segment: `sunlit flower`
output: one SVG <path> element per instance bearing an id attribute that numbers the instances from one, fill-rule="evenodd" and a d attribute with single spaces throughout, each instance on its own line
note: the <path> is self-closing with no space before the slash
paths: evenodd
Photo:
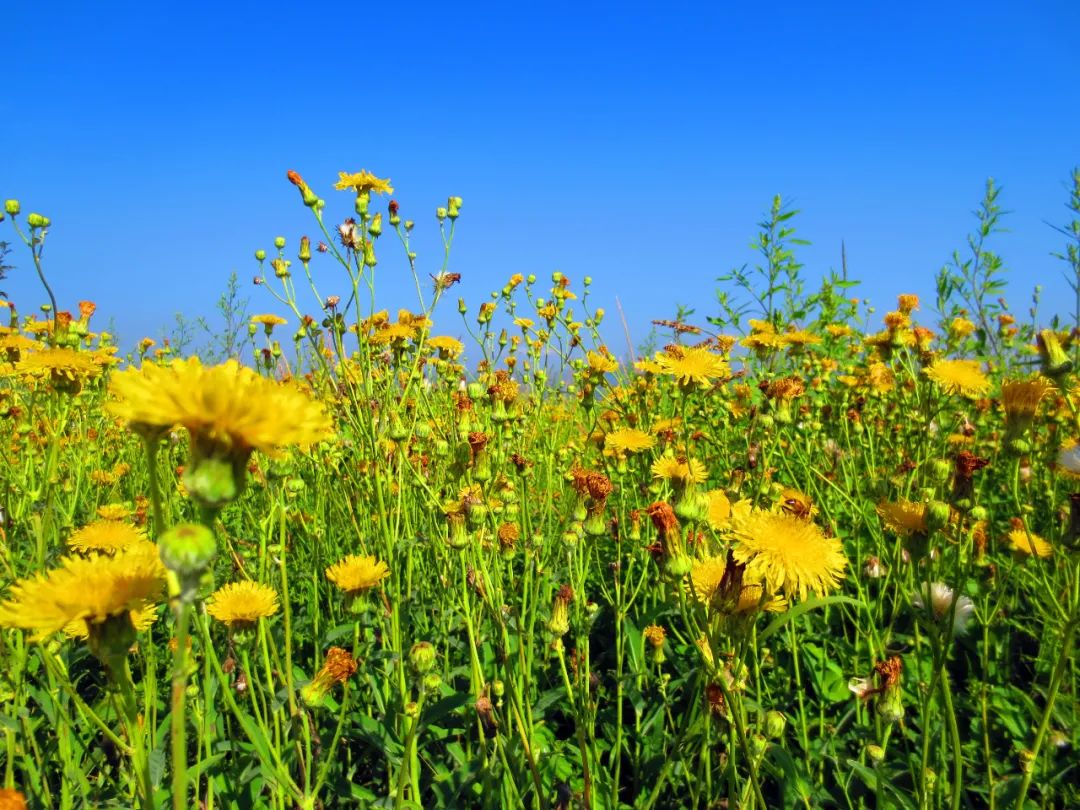
<path id="1" fill-rule="evenodd" d="M 278 611 L 278 597 L 275 591 L 269 586 L 251 581 L 241 581 L 227 584 L 220 588 L 207 600 L 206 609 L 208 614 L 231 629 L 238 629 L 250 627 L 261 618 L 268 618 Z"/>
<path id="2" fill-rule="evenodd" d="M 101 367 L 89 354 L 66 348 L 49 348 L 23 354 L 15 369 L 21 373 L 36 377 L 49 377 L 55 382 L 73 382 L 83 378 L 95 377 L 100 374 Z"/>
<path id="3" fill-rule="evenodd" d="M 696 459 L 688 459 L 669 456 L 663 456 L 655 461 L 651 468 L 654 478 L 662 479 L 681 484 L 694 484 L 704 482 L 708 476 L 708 471 L 704 464 Z"/>
<path id="4" fill-rule="evenodd" d="M 689 583 L 692 595 L 701 602 L 706 603 L 712 600 L 723 578 L 726 567 L 725 557 L 717 554 L 695 562 L 690 572 Z"/>
<path id="5" fill-rule="evenodd" d="M 379 561 L 373 556 L 349 555 L 342 560 L 326 569 L 326 577 L 348 595 L 353 596 L 361 592 L 374 587 L 390 574 L 389 569 L 385 562 Z"/>
<path id="6" fill-rule="evenodd" d="M 722 490 L 710 490 L 706 495 L 708 502 L 708 509 L 707 520 L 710 527 L 717 531 L 727 529 L 730 525 L 732 514 L 732 506 L 728 497 Z"/>
<path id="7" fill-rule="evenodd" d="M 0 604 L 0 625 L 36 631 L 39 636 L 49 635 L 78 620 L 99 624 L 133 610 L 140 610 L 159 595 L 165 583 L 165 570 L 158 557 L 157 546 L 143 541 L 111 557 L 92 554 L 87 557 L 64 557 L 57 568 L 21 580 L 11 587 L 8 600 Z"/>
<path id="8" fill-rule="evenodd" d="M 912 602 L 916 609 L 923 611 L 929 609 L 935 621 L 943 621 L 951 616 L 953 635 L 958 636 L 963 634 L 974 611 L 974 604 L 971 599 L 963 595 L 956 597 L 952 588 L 940 582 L 925 584 L 912 598 Z"/>
<path id="9" fill-rule="evenodd" d="M 1007 422 L 1018 421 L 1023 428 L 1030 424 L 1037 411 L 1039 405 L 1042 400 L 1054 387 L 1051 382 L 1042 377 L 1007 381 L 1002 384 L 1001 393 L 1002 405 L 1006 415 Z"/>
<path id="10" fill-rule="evenodd" d="M 986 393 L 990 387 L 990 380 L 981 372 L 979 361 L 969 360 L 939 360 L 923 372 L 942 389 L 947 393 L 959 395 L 970 398 L 974 398 Z"/>
<path id="11" fill-rule="evenodd" d="M 339 181 L 333 186 L 337 190 L 343 190 L 354 189 L 358 195 L 364 192 L 373 192 L 380 194 L 394 192 L 389 179 L 382 179 L 365 170 L 354 173 L 339 172 Z"/>
<path id="12" fill-rule="evenodd" d="M 157 619 L 158 613 L 158 606 L 151 603 L 141 608 L 130 611 L 131 623 L 136 633 L 143 632 L 151 627 Z M 78 619 L 66 625 L 63 629 L 64 634 L 72 638 L 83 640 L 89 638 L 91 628 L 84 619 Z"/>
<path id="13" fill-rule="evenodd" d="M 617 371 L 619 367 L 618 361 L 605 351 L 589 351 L 587 354 L 587 360 L 589 368 L 592 372 L 599 374 L 604 374 Z"/>
<path id="14" fill-rule="evenodd" d="M 426 343 L 432 349 L 438 351 L 440 355 L 446 359 L 456 359 L 464 350 L 464 344 L 455 338 L 447 336 L 434 336 L 427 339 Z"/>
<path id="15" fill-rule="evenodd" d="M 344 683 L 357 671 L 358 667 L 356 660 L 347 650 L 339 647 L 331 647 L 328 651 L 322 667 L 309 684 L 301 689 L 301 697 L 307 705 L 314 707 L 321 706 L 330 690 L 334 685 Z"/>
<path id="16" fill-rule="evenodd" d="M 80 552 L 100 552 L 110 554 L 147 541 L 146 534 L 130 524 L 116 520 L 102 520 L 92 522 L 72 534 L 68 539 L 67 544 L 70 549 Z"/>
<path id="17" fill-rule="evenodd" d="M 928 530 L 925 504 L 916 503 L 901 499 L 895 502 L 882 501 L 877 506 L 877 512 L 885 528 L 898 536 L 906 537 L 914 533 L 924 534 Z"/>
<path id="18" fill-rule="evenodd" d="M 250 320 L 252 324 L 261 325 L 267 328 L 268 331 L 272 330 L 274 326 L 284 325 L 288 322 L 285 318 L 272 314 L 258 314 L 252 316 Z"/>
<path id="19" fill-rule="evenodd" d="M 733 530 L 737 541 L 733 549 L 735 560 L 746 565 L 745 579 L 752 582 L 762 581 L 769 593 L 776 594 L 782 590 L 790 597 L 805 599 L 808 593 L 823 595 L 838 587 L 847 562 L 839 539 L 826 537 L 817 525 L 789 514 L 756 511 L 734 523 Z"/>
<path id="20" fill-rule="evenodd" d="M 109 387 L 119 400 L 108 404 L 109 411 L 130 423 L 164 429 L 180 424 L 184 426 L 196 442 L 223 447 L 232 452 L 242 454 L 253 449 L 265 451 L 288 445 L 310 445 L 327 437 L 332 426 L 323 406 L 294 384 L 280 383 L 266 378 L 232 360 L 218 366 L 204 367 L 195 357 L 165 365 L 145 363 L 140 370 L 129 369 L 113 374 Z"/>
<path id="21" fill-rule="evenodd" d="M 655 438 L 649 434 L 634 428 L 622 428 L 609 433 L 604 436 L 604 448 L 616 452 L 622 451 L 632 453 L 651 449 L 655 444 Z"/>
<path id="22" fill-rule="evenodd" d="M 119 503 L 100 505 L 96 510 L 97 517 L 104 521 L 120 521 L 128 519 L 132 516 L 132 511 L 130 507 L 125 504 Z"/>
<path id="23" fill-rule="evenodd" d="M 1040 558 L 1050 557 L 1053 553 L 1053 546 L 1044 539 L 1036 534 L 1027 532 L 1022 527 L 1009 532 L 1008 539 L 1012 548 L 1020 554 L 1036 556 Z"/>
<path id="24" fill-rule="evenodd" d="M 726 377 L 730 371 L 723 357 L 703 348 L 693 348 L 673 347 L 666 352 L 657 354 L 655 360 L 664 373 L 675 377 L 678 382 L 685 386 L 698 385 L 704 387 L 710 385 L 714 379 Z"/>

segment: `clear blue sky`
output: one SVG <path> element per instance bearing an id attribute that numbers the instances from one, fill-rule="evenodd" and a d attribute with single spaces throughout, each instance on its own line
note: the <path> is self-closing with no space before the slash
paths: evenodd
<path id="1" fill-rule="evenodd" d="M 811 283 L 839 264 L 840 242 L 845 240 L 850 273 L 882 311 L 898 292 L 930 293 L 933 274 L 963 242 L 988 175 L 1000 182 L 1010 230 L 994 243 L 1010 271 L 1012 308 L 1023 312 L 1033 283 L 1047 286 L 1047 304 L 1072 311 L 1060 263 L 1048 256 L 1062 241 L 1044 222 L 1064 223 L 1067 176 L 1080 161 L 1080 2 L 854 4 L 470 4 L 466 3 L 290 4 L 263 3 L 58 3 L 5 3 L 0 22 L 4 82 L 0 97 L 0 194 L 53 218 L 45 262 L 63 308 L 92 297 L 126 340 L 159 333 L 175 311 L 207 312 L 235 269 L 256 312 L 273 309 L 265 292 L 250 286 L 254 250 L 285 234 L 291 250 L 314 226 L 284 174 L 295 168 L 328 200 L 328 215 L 340 219 L 352 212 L 349 195 L 330 190 L 338 170 L 369 169 L 393 180 L 404 215 L 417 220 L 421 270 L 433 272 L 439 259 L 433 210 L 451 193 L 465 198 L 452 268 L 465 276 L 457 291 L 475 306 L 513 272 L 593 277 L 596 303 L 610 308 L 619 294 L 636 342 L 645 336 L 650 318 L 671 316 L 678 302 L 712 314 L 716 275 L 754 259 L 748 245 L 763 210 L 777 192 L 801 209 L 800 233 L 814 243 L 801 251 Z M 385 237 L 381 252 L 382 303 L 392 309 L 414 303 L 403 258 Z M 23 250 L 15 251 L 18 269 L 4 287 L 24 312 L 43 299 Z M 329 259 L 317 267 L 324 293 L 341 291 Z M 436 322 L 459 333 L 452 301 Z"/>

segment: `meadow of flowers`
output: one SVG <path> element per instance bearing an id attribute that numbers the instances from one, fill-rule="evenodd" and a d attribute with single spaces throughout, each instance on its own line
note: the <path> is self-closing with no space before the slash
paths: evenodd
<path id="1" fill-rule="evenodd" d="M 95 324 L 93 302 L 62 310 L 46 280 L 47 217 L 4 205 L 20 269 L 37 271 L 50 304 L 26 316 L 9 300 L 0 338 L 0 808 L 486 807 L 567 808 L 1060 808 L 1080 806 L 1075 640 L 1080 611 L 1080 346 L 1073 321 L 1013 316 L 1002 299 L 1001 260 L 989 249 L 1001 215 L 990 184 L 966 251 L 939 274 L 934 305 L 905 294 L 881 322 L 836 274 L 808 293 L 795 257 L 794 214 L 776 201 L 760 228 L 761 266 L 727 275 L 713 318 L 657 321 L 649 350 L 617 353 L 604 345 L 588 279 L 514 277 L 477 307 L 454 297 L 451 249 L 463 202 L 452 196 L 435 214 L 446 252 L 433 268 L 420 263 L 388 181 L 364 171 L 342 174 L 328 202 L 295 171 L 287 174 L 313 236 L 257 251 L 256 293 L 271 314 L 253 315 L 228 356 L 189 356 L 147 338 L 126 356 Z M 417 289 L 407 309 L 376 295 L 377 268 L 398 252 Z M 1075 173 L 1062 259 L 1080 288 L 1080 173 Z"/>

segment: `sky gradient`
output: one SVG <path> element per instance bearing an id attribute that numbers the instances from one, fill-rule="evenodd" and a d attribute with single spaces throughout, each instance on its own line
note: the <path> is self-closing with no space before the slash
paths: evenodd
<path id="1" fill-rule="evenodd" d="M 1013 311 L 1025 312 L 1033 284 L 1045 285 L 1044 310 L 1072 313 L 1072 294 L 1052 253 L 1064 241 L 1048 225 L 1066 223 L 1067 178 L 1080 159 L 1079 2 L 907 4 L 872 9 L 863 4 L 833 4 L 827 13 L 802 4 L 619 4 L 392 4 L 302 7 L 284 3 L 104 3 L 42 14 L 31 3 L 8 4 L 0 14 L 6 80 L 0 100 L 0 194 L 52 218 L 44 264 L 63 309 L 91 297 L 127 344 L 170 326 L 174 313 L 209 314 L 231 271 L 239 273 L 252 312 L 276 311 L 266 292 L 251 286 L 254 251 L 284 234 L 290 255 L 315 226 L 284 174 L 294 168 L 326 199 L 329 221 L 351 215 L 350 195 L 330 189 L 340 170 L 368 169 L 393 180 L 404 217 L 415 219 L 420 270 L 435 273 L 440 257 L 434 211 L 451 193 L 465 198 L 450 269 L 464 276 L 457 292 L 475 308 L 512 273 L 592 275 L 595 304 L 613 310 L 618 294 L 635 343 L 645 338 L 651 318 L 672 317 L 677 304 L 695 306 L 698 318 L 715 313 L 715 277 L 756 258 L 747 245 L 775 193 L 796 206 L 808 287 L 839 265 L 841 240 L 859 293 L 885 311 L 901 291 L 922 293 L 927 320 L 934 274 L 964 242 L 988 175 L 1001 184 L 1008 231 L 990 244 L 1006 261 Z M 406 262 L 385 236 L 380 249 L 380 304 L 391 309 L 416 303 Z M 44 298 L 23 245 L 14 246 L 15 270 L 3 287 L 25 314 Z M 313 265 L 324 294 L 346 289 L 328 256 Z M 461 333 L 453 301 L 436 314 L 437 332 Z M 13 240 L 10 223 L 3 222 L 0 239 Z"/>

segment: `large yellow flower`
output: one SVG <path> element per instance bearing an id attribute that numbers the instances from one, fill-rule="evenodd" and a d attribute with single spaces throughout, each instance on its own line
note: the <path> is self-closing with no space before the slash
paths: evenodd
<path id="1" fill-rule="evenodd" d="M 66 348 L 49 348 L 24 354 L 16 366 L 17 371 L 35 377 L 48 377 L 57 382 L 64 381 L 73 381 L 83 378 L 95 377 L 101 373 L 101 365 L 87 353 L 79 352 Z"/>
<path id="2" fill-rule="evenodd" d="M 626 452 L 633 453 L 651 449 L 655 444 L 655 438 L 649 434 L 635 428 L 622 428 L 609 433 L 604 436 L 604 449 L 616 452 Z"/>
<path id="3" fill-rule="evenodd" d="M 810 591 L 820 596 L 838 587 L 847 562 L 839 539 L 826 537 L 817 525 L 789 514 L 756 511 L 736 522 L 733 528 L 736 540 L 733 552 L 736 561 L 746 565 L 745 581 L 763 583 L 768 593 L 777 594 L 781 589 L 789 597 L 804 599 Z"/>
<path id="4" fill-rule="evenodd" d="M 385 562 L 379 561 L 373 556 L 350 555 L 326 569 L 326 577 L 348 595 L 353 596 L 378 584 L 389 575 L 389 569 Z"/>
<path id="5" fill-rule="evenodd" d="M 708 470 L 703 463 L 696 459 L 677 458 L 672 456 L 665 456 L 656 460 L 651 468 L 654 477 L 667 480 L 681 484 L 694 484 L 704 482 L 708 476 Z"/>
<path id="6" fill-rule="evenodd" d="M 59 631 L 75 621 L 98 624 L 126 612 L 142 610 L 161 593 L 165 582 L 165 570 L 158 557 L 157 546 L 143 541 L 110 557 L 93 554 L 85 558 L 77 557 L 62 558 L 59 568 L 21 580 L 11 588 L 8 600 L 0 604 L 0 626 L 14 627 L 36 631 L 40 637 Z"/>
<path id="7" fill-rule="evenodd" d="M 68 540 L 69 548 L 81 552 L 101 552 L 110 554 L 147 541 L 146 534 L 128 523 L 117 520 L 103 520 L 92 522 L 72 534 Z"/>
<path id="8" fill-rule="evenodd" d="M 382 179 L 365 170 L 354 173 L 339 172 L 339 181 L 333 186 L 337 190 L 343 190 L 354 189 L 358 195 L 366 191 L 381 194 L 394 192 L 389 179 Z"/>
<path id="9" fill-rule="evenodd" d="M 943 390 L 948 393 L 961 395 L 970 398 L 977 397 L 987 392 L 990 387 L 990 380 L 981 372 L 979 361 L 969 360 L 939 360 L 925 370 L 925 374 Z"/>
<path id="10" fill-rule="evenodd" d="M 216 591 L 207 602 L 206 610 L 210 616 L 225 624 L 231 629 L 253 625 L 258 619 L 273 616 L 278 611 L 278 598 L 276 592 L 268 586 L 251 581 L 242 581 L 227 584 Z"/>
<path id="11" fill-rule="evenodd" d="M 722 357 L 704 348 L 690 348 L 674 347 L 666 352 L 656 355 L 656 361 L 664 373 L 673 376 L 682 384 L 688 386 L 693 385 L 708 386 L 714 379 L 727 376 L 730 368 Z"/>
<path id="12" fill-rule="evenodd" d="M 1009 532 L 1008 539 L 1012 548 L 1019 553 L 1025 555 L 1034 555 L 1040 558 L 1046 558 L 1052 556 L 1053 548 L 1051 544 L 1041 537 L 1033 533 L 1028 532 L 1021 528 Z"/>
<path id="13" fill-rule="evenodd" d="M 131 622 L 136 632 L 142 632 L 150 628 L 157 619 L 158 605 L 148 602 L 144 607 L 130 611 Z M 90 628 L 86 620 L 78 619 L 66 625 L 63 629 L 64 634 L 72 638 L 83 640 L 89 639 Z"/>
<path id="14" fill-rule="evenodd" d="M 309 445 L 327 437 L 331 429 L 331 422 L 322 406 L 296 385 L 273 381 L 232 360 L 218 366 L 204 367 L 195 357 L 165 365 L 146 363 L 139 370 L 129 369 L 113 375 L 109 386 L 118 399 L 108 406 L 111 412 L 132 424 L 164 429 L 180 424 L 187 429 L 195 441 L 222 446 L 237 454 L 256 449 L 266 451 L 286 445 Z"/>
<path id="15" fill-rule="evenodd" d="M 895 502 L 882 501 L 877 506 L 877 511 L 885 528 L 892 533 L 902 537 L 907 537 L 913 533 L 924 534 L 928 531 L 926 505 L 901 499 Z"/>

